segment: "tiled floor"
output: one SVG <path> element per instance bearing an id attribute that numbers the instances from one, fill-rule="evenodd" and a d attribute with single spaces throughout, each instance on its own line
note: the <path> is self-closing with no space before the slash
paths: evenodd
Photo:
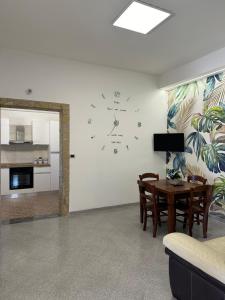
<path id="1" fill-rule="evenodd" d="M 9 220 L 17 220 L 31 218 L 36 217 L 40 217 L 52 215 L 57 215 L 59 212 L 59 197 L 58 192 L 43 192 L 41 193 L 25 194 L 21 195 L 17 194 L 13 195 L 15 197 L 9 196 L 1 196 L 0 205 L 0 220 L 4 221 Z"/>
<path id="2" fill-rule="evenodd" d="M 165 254 L 162 239 L 166 231 L 165 223 L 160 229 L 156 239 L 152 239 L 151 228 L 148 228 L 147 232 L 143 232 L 139 223 L 138 206 L 134 205 L 93 211 L 76 214 L 69 217 L 39 220 L 32 222 L 6 225 L 0 226 L 0 300 L 27 300 L 38 299 L 49 300 L 53 299 L 80 300 L 168 300 L 172 299 L 170 291 L 168 276 L 168 258 Z M 225 224 L 216 221 L 211 218 L 209 226 L 209 238 L 224 235 L 225 229 Z M 200 227 L 195 226 L 194 237 L 201 237 Z"/>

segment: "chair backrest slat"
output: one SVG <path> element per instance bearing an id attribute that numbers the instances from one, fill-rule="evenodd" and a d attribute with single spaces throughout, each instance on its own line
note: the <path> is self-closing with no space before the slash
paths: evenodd
<path id="1" fill-rule="evenodd" d="M 190 175 L 187 177 L 187 181 L 190 182 L 199 182 L 205 185 L 207 181 L 207 179 L 201 176 L 197 175 Z"/>
<path id="2" fill-rule="evenodd" d="M 144 173 L 140 175 L 139 174 L 139 179 L 143 181 L 144 180 L 146 179 L 151 180 L 157 180 L 158 182 L 159 178 L 159 175 L 154 173 Z"/>

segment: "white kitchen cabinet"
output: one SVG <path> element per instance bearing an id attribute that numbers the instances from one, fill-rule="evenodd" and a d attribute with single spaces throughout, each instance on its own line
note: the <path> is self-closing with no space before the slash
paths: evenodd
<path id="1" fill-rule="evenodd" d="M 34 169 L 34 191 L 37 192 L 50 191 L 51 189 L 51 179 L 50 168 L 48 167 L 39 167 L 35 168 Z"/>
<path id="2" fill-rule="evenodd" d="M 5 169 L 1 169 L 1 179 L 0 177 L 1 185 L 1 195 L 8 195 L 10 193 L 9 186 L 9 169 L 7 168 Z"/>
<path id="3" fill-rule="evenodd" d="M 1 144 L 9 144 L 9 136 L 10 130 L 9 123 L 9 119 L 3 118 L 1 120 Z"/>
<path id="4" fill-rule="evenodd" d="M 49 145 L 49 121 L 41 120 L 33 120 L 32 123 L 32 128 L 33 144 L 40 145 Z"/>
<path id="5" fill-rule="evenodd" d="M 51 189 L 52 191 L 59 190 L 59 153 L 51 153 L 50 156 L 51 172 Z"/>
<path id="6" fill-rule="evenodd" d="M 59 121 L 52 121 L 51 119 L 50 124 L 50 152 L 59 152 L 60 144 L 60 136 L 59 132 L 60 130 L 59 125 Z"/>

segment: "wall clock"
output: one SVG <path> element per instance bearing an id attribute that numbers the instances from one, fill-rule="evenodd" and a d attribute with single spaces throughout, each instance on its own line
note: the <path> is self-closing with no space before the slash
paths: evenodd
<path id="1" fill-rule="evenodd" d="M 100 147 L 101 151 L 109 149 L 115 154 L 122 150 L 129 151 L 131 147 L 130 142 L 131 140 L 138 141 L 139 139 L 139 131 L 142 126 L 142 122 L 139 120 L 139 116 L 140 108 L 135 106 L 134 102 L 131 97 L 126 97 L 122 95 L 119 91 L 115 91 L 112 95 L 107 95 L 102 93 L 99 99 L 100 101 L 98 104 L 94 103 L 90 104 L 91 111 L 95 111 L 101 110 L 101 116 L 102 114 L 106 115 L 107 120 L 106 124 L 102 124 L 101 129 L 101 134 L 98 132 L 94 132 L 90 137 L 92 141 L 96 141 L 101 136 L 102 143 Z M 87 119 L 88 125 L 92 126 L 98 121 L 99 117 L 91 117 Z"/>

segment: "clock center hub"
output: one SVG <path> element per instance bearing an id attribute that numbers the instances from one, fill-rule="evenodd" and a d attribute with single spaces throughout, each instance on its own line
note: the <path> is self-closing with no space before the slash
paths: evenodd
<path id="1" fill-rule="evenodd" d="M 119 120 L 115 120 L 114 122 L 114 126 L 117 127 L 119 126 Z"/>

